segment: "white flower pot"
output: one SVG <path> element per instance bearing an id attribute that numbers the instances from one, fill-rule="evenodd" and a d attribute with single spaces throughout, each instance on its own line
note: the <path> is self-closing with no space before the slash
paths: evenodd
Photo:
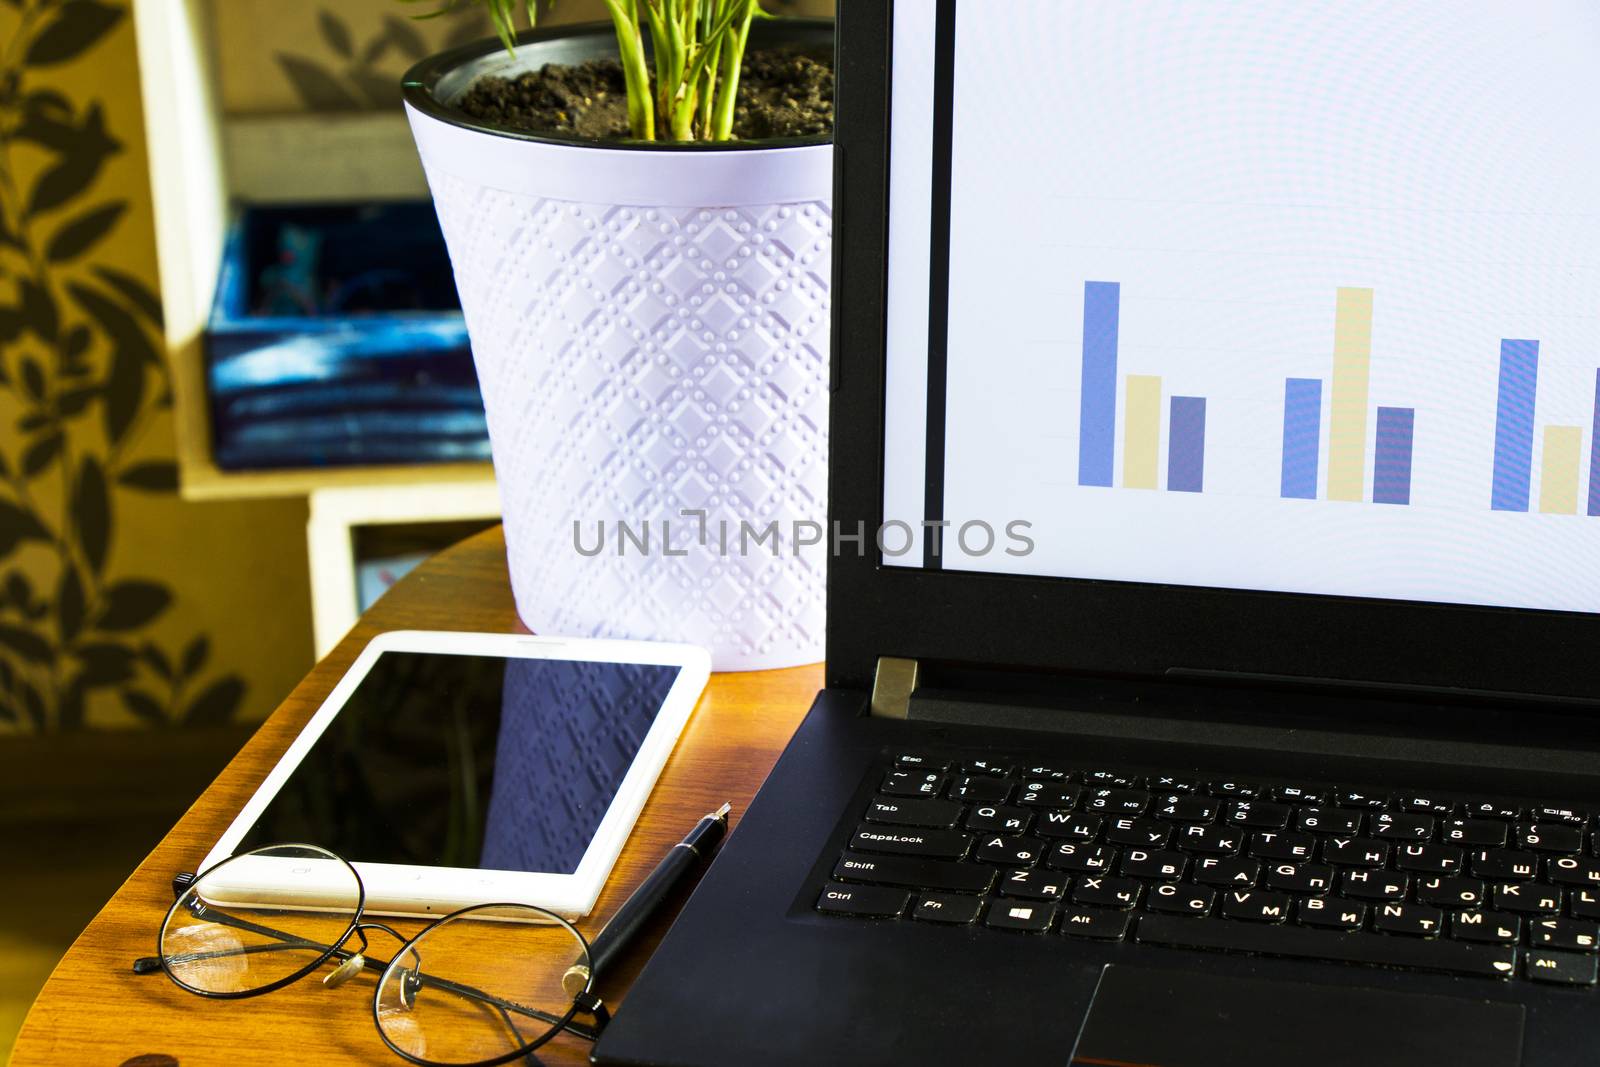
<path id="1" fill-rule="evenodd" d="M 406 79 L 407 109 L 453 264 L 480 381 L 503 508 L 511 580 L 519 616 L 536 633 L 687 641 L 709 648 L 718 670 L 758 669 L 814 662 L 823 655 L 827 414 L 832 148 L 824 141 L 688 147 L 619 145 L 514 135 L 476 127 L 448 106 L 475 77 L 615 53 L 608 27 L 527 34 L 512 60 L 491 41 L 424 61 Z M 798 37 L 828 46 L 832 21 L 782 20 L 757 26 L 751 44 Z"/>

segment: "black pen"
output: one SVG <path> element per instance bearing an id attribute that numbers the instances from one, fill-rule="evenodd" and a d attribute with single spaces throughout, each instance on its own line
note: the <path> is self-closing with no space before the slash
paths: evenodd
<path id="1" fill-rule="evenodd" d="M 587 965 L 576 961 L 563 975 L 563 988 L 574 996 L 603 973 L 645 924 L 677 884 L 699 862 L 709 856 L 726 833 L 731 805 L 724 803 L 718 810 L 703 817 L 681 842 L 675 844 L 652 872 L 629 897 L 590 945 Z"/>

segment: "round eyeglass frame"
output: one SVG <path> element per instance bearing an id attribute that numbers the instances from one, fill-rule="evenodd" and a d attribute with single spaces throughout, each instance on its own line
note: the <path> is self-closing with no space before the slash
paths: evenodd
<path id="1" fill-rule="evenodd" d="M 448 1063 L 419 1057 L 397 1046 L 384 1030 L 379 1017 L 379 997 L 384 987 L 384 979 L 413 945 L 442 924 L 479 911 L 513 909 L 538 915 L 542 923 L 561 926 L 576 942 L 586 962 L 591 956 L 589 943 L 568 919 L 538 906 L 511 902 L 470 905 L 433 919 L 408 938 L 383 923 L 364 922 L 365 884 L 351 863 L 330 850 L 300 841 L 268 845 L 224 858 L 198 874 L 178 892 L 157 930 L 156 958 L 162 971 L 176 986 L 194 995 L 219 1000 L 240 1000 L 271 993 L 303 979 L 342 953 L 344 961 L 358 955 L 369 965 L 382 964 L 369 1007 L 374 1027 L 386 1047 L 403 1059 L 420 1067 L 495 1067 L 526 1057 L 564 1031 L 593 1042 L 610 1017 L 602 1002 L 591 993 L 595 977 L 590 973 L 565 1013 L 555 1018 L 536 1039 L 508 1052 L 477 1061 Z M 193 888 L 205 878 L 230 862 L 249 856 L 299 848 L 338 861 L 348 871 L 356 884 L 356 903 L 349 923 L 317 958 L 292 973 L 256 988 L 234 991 L 202 990 L 180 979 L 170 967 L 163 946 L 168 927 L 186 899 L 198 895 Z M 366 929 L 380 929 L 403 943 L 391 959 L 366 961 Z M 596 1027 L 576 1027 L 573 1019 L 580 1010 L 595 1015 Z M 353 951 L 344 947 L 354 933 L 360 938 L 360 948 Z"/>

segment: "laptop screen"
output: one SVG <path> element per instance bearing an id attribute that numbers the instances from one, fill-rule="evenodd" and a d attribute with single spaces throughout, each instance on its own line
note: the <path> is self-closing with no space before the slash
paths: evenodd
<path id="1" fill-rule="evenodd" d="M 884 565 L 1586 612 L 1600 610 L 1600 7 L 1591 0 L 1492 0 L 1187 3 L 1183 0 L 931 0 L 894 6 L 884 513 L 879 543 Z"/>

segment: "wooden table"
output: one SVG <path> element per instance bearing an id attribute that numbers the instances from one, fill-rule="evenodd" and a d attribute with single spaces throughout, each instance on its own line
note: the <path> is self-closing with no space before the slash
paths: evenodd
<path id="1" fill-rule="evenodd" d="M 329 656 L 317 665 L 92 921 L 54 970 L 26 1020 L 13 1051 L 12 1064 L 119 1064 L 144 1067 L 336 1062 L 402 1063 L 380 1041 L 369 1014 L 374 978 L 369 974 L 333 991 L 311 977 L 277 992 L 244 1001 L 211 1001 L 184 992 L 161 975 L 135 976 L 129 966 L 135 958 L 154 952 L 157 926 L 172 900 L 170 881 L 173 873 L 194 868 L 371 637 L 386 630 L 421 629 L 526 632 L 515 616 L 507 578 L 502 533 L 497 527 L 453 547 L 419 567 L 379 601 Z M 729 799 L 737 821 L 823 682 L 819 665 L 780 671 L 714 675 L 624 850 L 592 916 L 578 926 L 592 936 L 665 852 L 701 815 Z M 613 1008 L 669 922 L 665 914 L 619 969 L 601 982 L 598 991 Z M 589 1044 L 564 1034 L 540 1051 L 541 1063 L 586 1063 Z"/>

